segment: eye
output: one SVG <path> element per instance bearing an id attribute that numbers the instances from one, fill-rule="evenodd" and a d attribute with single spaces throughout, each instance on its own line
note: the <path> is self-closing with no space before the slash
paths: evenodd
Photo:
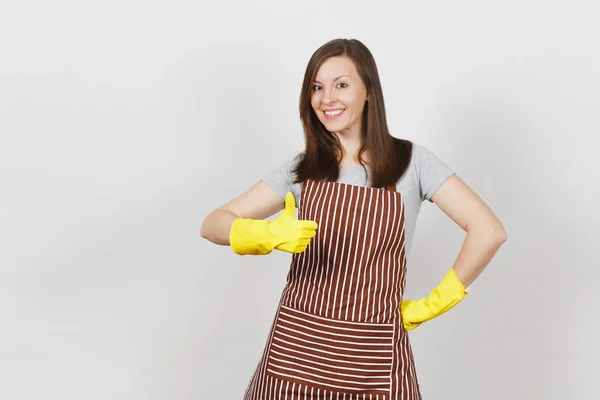
<path id="1" fill-rule="evenodd" d="M 312 88 L 313 91 L 317 91 L 321 89 L 321 86 L 319 85 L 313 85 Z M 342 88 L 345 88 L 349 86 L 344 82 L 339 82 L 337 86 L 343 85 Z"/>

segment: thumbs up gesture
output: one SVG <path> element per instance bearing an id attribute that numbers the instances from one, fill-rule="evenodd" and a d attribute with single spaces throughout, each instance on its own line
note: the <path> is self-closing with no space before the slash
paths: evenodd
<path id="1" fill-rule="evenodd" d="M 301 253 L 306 249 L 312 238 L 316 235 L 317 222 L 309 220 L 299 220 L 295 218 L 295 200 L 292 192 L 286 192 L 285 208 L 279 217 L 272 221 L 266 220 L 256 220 L 239 218 L 233 221 L 230 233 L 230 243 L 232 250 L 238 254 L 252 254 L 256 255 L 269 254 L 274 248 L 283 251 L 291 253 Z"/>
<path id="2" fill-rule="evenodd" d="M 272 236 L 275 243 L 275 249 L 292 253 L 299 253 L 304 251 L 307 247 L 311 240 L 316 234 L 316 230 L 318 226 L 315 221 L 307 220 L 299 220 L 295 218 L 295 198 L 291 192 L 287 192 L 285 200 L 285 208 L 281 215 L 275 220 L 268 224 L 268 231 Z"/>

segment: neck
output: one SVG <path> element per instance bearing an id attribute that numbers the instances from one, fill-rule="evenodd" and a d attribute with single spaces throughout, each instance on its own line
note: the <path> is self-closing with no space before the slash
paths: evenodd
<path id="1" fill-rule="evenodd" d="M 345 154 L 342 154 L 342 162 L 340 163 L 349 164 L 358 163 L 358 156 L 357 152 L 362 143 L 362 139 L 361 135 L 360 130 L 344 130 L 346 131 L 334 132 L 341 144 Z"/>
<path id="2" fill-rule="evenodd" d="M 361 165 L 359 159 L 358 154 L 358 150 L 361 144 L 357 143 L 349 144 L 344 145 L 342 142 L 343 150 L 344 148 L 344 153 L 341 158 L 339 165 L 343 167 L 350 167 L 357 166 Z M 369 164 L 369 150 L 363 152 L 362 157 L 365 162 Z"/>

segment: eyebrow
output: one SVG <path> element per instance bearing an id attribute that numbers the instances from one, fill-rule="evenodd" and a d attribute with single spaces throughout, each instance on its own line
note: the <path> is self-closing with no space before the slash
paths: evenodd
<path id="1" fill-rule="evenodd" d="M 334 82 L 341 78 L 345 76 L 349 78 L 350 78 L 350 77 L 346 75 L 342 75 L 337 77 L 332 81 Z M 312 82 L 320 83 L 322 83 L 316 80 Z"/>

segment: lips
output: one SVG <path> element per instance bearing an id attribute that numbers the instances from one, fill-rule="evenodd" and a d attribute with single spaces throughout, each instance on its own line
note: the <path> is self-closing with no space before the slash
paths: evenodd
<path id="1" fill-rule="evenodd" d="M 336 109 L 326 110 L 329 111 L 335 111 L 344 110 L 338 114 L 330 116 L 325 113 L 325 111 L 323 111 L 323 113 L 326 119 L 330 120 L 332 119 L 336 119 L 338 118 L 345 113 L 346 109 L 340 108 L 341 109 Z"/>

